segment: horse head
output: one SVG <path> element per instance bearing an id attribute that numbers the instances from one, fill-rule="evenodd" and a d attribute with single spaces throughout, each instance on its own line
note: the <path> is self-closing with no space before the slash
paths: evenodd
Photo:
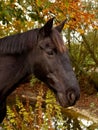
<path id="1" fill-rule="evenodd" d="M 33 53 L 36 54 L 34 58 L 35 59 L 33 68 L 35 76 L 44 82 L 51 88 L 53 89 L 61 106 L 66 107 L 74 105 L 79 98 L 80 94 L 80 92 L 79 85 L 74 72 L 70 61 L 67 47 L 64 44 L 64 42 L 60 34 L 64 26 L 66 20 L 64 21 L 59 25 L 55 27 L 53 27 L 53 19 L 50 19 L 43 27 L 39 29 L 38 38 L 38 42 L 36 46 L 33 50 Z"/>

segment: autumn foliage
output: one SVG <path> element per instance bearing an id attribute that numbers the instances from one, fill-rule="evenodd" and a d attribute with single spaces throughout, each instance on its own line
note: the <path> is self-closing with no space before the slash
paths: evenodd
<path id="1" fill-rule="evenodd" d="M 18 1 L 19 0 L 7 0 L 5 1 L 0 1 L 0 20 L 2 24 L 0 26 L 0 30 L 1 37 L 4 35 L 8 35 L 12 33 L 24 31 L 35 26 L 35 21 L 37 21 L 40 23 L 42 23 L 46 21 L 51 17 L 56 17 L 55 23 L 57 24 L 59 22 L 67 18 L 68 20 L 66 26 L 65 24 L 65 29 L 68 28 L 72 29 L 70 30 L 75 30 L 78 32 L 83 34 L 87 29 L 92 27 L 93 28 L 97 29 L 98 28 L 97 23 L 98 22 L 96 18 L 97 18 L 97 12 L 98 10 L 96 10 L 97 4 L 95 8 L 90 8 L 86 1 L 80 0 L 52 0 L 30 0 L 26 1 L 22 0 Z M 94 4 L 96 4 L 97 1 L 96 0 Z M 39 26 L 41 25 L 36 25 Z"/>

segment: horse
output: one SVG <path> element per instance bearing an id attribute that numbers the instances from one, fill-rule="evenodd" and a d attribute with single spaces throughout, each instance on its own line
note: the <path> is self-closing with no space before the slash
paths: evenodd
<path id="1" fill-rule="evenodd" d="M 78 82 L 75 74 L 73 70 L 69 56 L 67 47 L 64 44 L 63 37 L 62 39 L 61 32 L 66 22 L 66 20 L 65 20 L 58 25 L 54 27 L 53 26 L 53 18 L 51 18 L 40 28 L 31 29 L 31 30 L 24 32 L 5 37 L 0 39 L 0 123 L 1 123 L 6 115 L 6 100 L 9 95 L 17 88 L 19 83 L 21 83 L 24 79 L 32 74 L 45 83 L 49 88 L 53 90 L 56 96 L 59 103 L 62 107 L 68 107 L 74 105 L 79 98 L 80 96 L 80 90 Z"/>

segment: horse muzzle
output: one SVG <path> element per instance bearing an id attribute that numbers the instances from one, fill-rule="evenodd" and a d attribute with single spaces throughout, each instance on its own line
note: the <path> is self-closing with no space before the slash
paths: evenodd
<path id="1" fill-rule="evenodd" d="M 70 90 L 65 93 L 58 92 L 57 94 L 57 98 L 61 106 L 66 107 L 72 106 L 75 105 L 80 96 L 80 94 L 75 93 L 77 92 L 71 91 Z"/>

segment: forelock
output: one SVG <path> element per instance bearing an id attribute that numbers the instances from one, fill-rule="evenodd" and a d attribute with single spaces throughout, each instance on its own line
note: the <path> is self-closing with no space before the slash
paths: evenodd
<path id="1" fill-rule="evenodd" d="M 53 42 L 58 50 L 62 53 L 66 51 L 66 46 L 65 48 L 64 42 L 59 32 L 55 29 L 53 29 L 51 35 L 50 34 L 51 37 Z"/>

